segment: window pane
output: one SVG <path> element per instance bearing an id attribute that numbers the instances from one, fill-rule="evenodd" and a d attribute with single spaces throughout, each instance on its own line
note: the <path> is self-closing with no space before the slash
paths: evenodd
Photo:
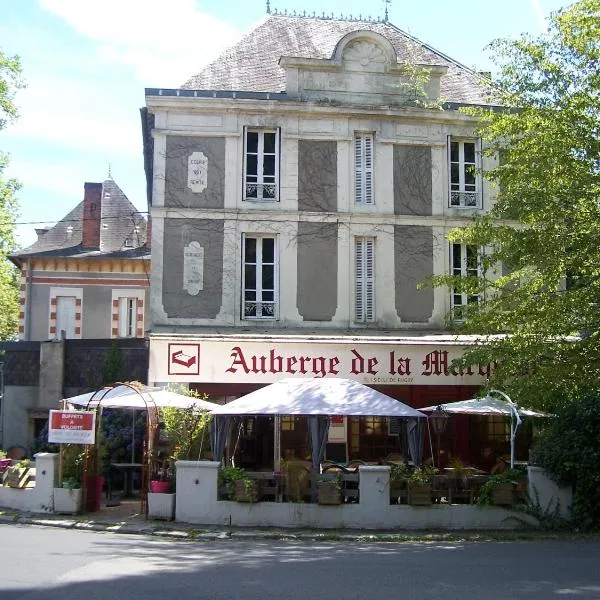
<path id="1" fill-rule="evenodd" d="M 459 182 L 459 165 L 457 164 L 451 164 L 451 183 L 454 184 L 458 184 Z"/>
<path id="2" fill-rule="evenodd" d="M 245 240 L 245 263 L 256 263 L 256 242 L 257 242 L 256 238 L 250 238 L 246 237 Z"/>
<path id="3" fill-rule="evenodd" d="M 452 256 L 453 268 L 458 269 L 460 269 L 461 263 L 461 248 L 460 244 L 453 244 L 452 247 Z"/>
<path id="4" fill-rule="evenodd" d="M 459 144 L 456 142 L 451 142 L 450 147 L 450 158 L 451 162 L 458 162 L 459 160 Z"/>
<path id="5" fill-rule="evenodd" d="M 473 185 L 474 187 L 475 181 L 475 171 L 474 167 L 468 165 L 465 169 L 465 185 Z"/>
<path id="6" fill-rule="evenodd" d="M 263 265 L 262 274 L 262 290 L 270 290 L 274 289 L 274 267 L 270 265 L 268 266 Z"/>
<path id="7" fill-rule="evenodd" d="M 275 242 L 274 238 L 263 238 L 262 243 L 262 253 L 263 263 L 274 263 L 274 248 Z"/>
<path id="8" fill-rule="evenodd" d="M 275 175 L 275 155 L 265 155 L 263 163 L 263 173 L 265 176 L 270 175 Z"/>
<path id="9" fill-rule="evenodd" d="M 256 267 L 252 265 L 246 265 L 245 270 L 245 285 L 246 289 L 256 289 Z"/>
<path id="10" fill-rule="evenodd" d="M 464 158 L 465 162 L 470 163 L 475 163 L 475 144 L 473 143 L 464 143 Z"/>
<path id="11" fill-rule="evenodd" d="M 262 298 L 263 302 L 273 302 L 274 300 L 274 292 L 272 291 L 264 291 L 263 289 Z"/>
<path id="12" fill-rule="evenodd" d="M 258 132 L 248 131 L 247 134 L 247 139 L 246 148 L 247 152 L 257 153 L 258 149 Z"/>
<path id="13" fill-rule="evenodd" d="M 244 297 L 245 301 L 254 302 L 256 299 L 256 292 L 252 290 L 247 289 L 244 294 Z"/>
<path id="14" fill-rule="evenodd" d="M 264 152 L 269 153 L 275 153 L 275 143 L 276 135 L 274 131 L 269 133 L 264 133 Z"/>
<path id="15" fill-rule="evenodd" d="M 249 180 L 251 176 L 255 176 L 250 180 L 255 181 L 257 173 L 257 156 L 253 155 L 247 155 L 247 176 Z"/>

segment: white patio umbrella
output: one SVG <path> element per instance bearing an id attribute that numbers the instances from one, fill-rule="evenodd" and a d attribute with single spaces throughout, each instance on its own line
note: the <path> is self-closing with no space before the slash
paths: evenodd
<path id="1" fill-rule="evenodd" d="M 509 416 L 511 420 L 510 444 L 511 452 L 510 460 L 511 468 L 514 468 L 514 442 L 517 430 L 521 423 L 521 417 L 549 417 L 554 416 L 549 413 L 537 411 L 520 407 L 516 404 L 503 392 L 499 390 L 491 389 L 485 397 L 447 403 L 421 408 L 420 410 L 424 412 L 429 412 L 440 410 L 448 414 L 483 415 L 491 416 L 498 415 Z M 491 396 L 492 393 L 498 394 L 504 399 L 499 399 Z"/>
<path id="2" fill-rule="evenodd" d="M 362 416 L 383 416 L 404 418 L 407 422 L 409 448 L 416 464 L 420 463 L 419 421 L 425 417 L 421 412 L 399 401 L 354 380 L 339 378 L 286 378 L 250 393 L 227 404 L 220 406 L 212 411 L 214 428 L 213 440 L 215 457 L 221 457 L 224 448 L 227 417 L 238 415 L 302 415 L 310 418 L 311 435 L 313 449 L 321 449 L 313 452 L 313 468 L 316 469 L 322 455 L 329 425 L 329 415 Z"/>
<path id="3" fill-rule="evenodd" d="M 122 385 L 113 387 L 106 387 L 95 391 L 64 399 L 66 403 L 74 406 L 95 409 L 99 404 L 105 408 L 141 408 L 156 407 L 189 408 L 193 406 L 206 410 L 211 411 L 220 405 L 211 402 L 177 393 L 162 388 L 144 387 L 137 391 L 127 386 Z"/>

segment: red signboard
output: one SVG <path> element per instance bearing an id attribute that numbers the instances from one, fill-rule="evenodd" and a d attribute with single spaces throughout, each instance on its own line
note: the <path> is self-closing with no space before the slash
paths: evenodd
<path id="1" fill-rule="evenodd" d="M 53 443 L 95 444 L 95 412 L 91 411 L 67 411 L 51 410 L 50 414 L 48 434 L 48 442 Z"/>

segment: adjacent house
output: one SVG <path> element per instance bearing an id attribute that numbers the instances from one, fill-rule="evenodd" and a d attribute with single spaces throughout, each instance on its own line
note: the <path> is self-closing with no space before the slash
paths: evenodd
<path id="1" fill-rule="evenodd" d="M 85 183 L 83 199 L 76 207 L 52 227 L 37 230 L 38 241 L 9 257 L 20 270 L 20 289 L 19 342 L 4 342 L 4 395 L 0 417 L 0 446 L 20 445 L 27 448 L 46 423 L 49 408 L 57 408 L 59 400 L 69 395 L 92 389 L 101 383 L 103 363 L 114 342 L 116 351 L 120 351 L 125 378 L 145 380 L 147 369 L 147 352 L 144 338 L 148 324 L 148 303 L 150 275 L 150 241 L 148 223 L 111 177 L 101 183 Z"/>
<path id="2" fill-rule="evenodd" d="M 147 89 L 143 120 L 145 156 L 153 229 L 149 382 L 190 384 L 217 399 L 229 400 L 284 377 L 349 377 L 376 388 L 416 408 L 439 402 L 470 398 L 490 373 L 490 364 L 459 371 L 449 365 L 472 340 L 454 337 L 446 326 L 446 316 L 478 298 L 419 285 L 435 274 L 478 270 L 478 248 L 447 243 L 446 235 L 452 228 L 489 209 L 495 194 L 478 171 L 491 165 L 474 133 L 475 121 L 459 107 L 486 104 L 487 94 L 480 75 L 387 22 L 268 14 L 259 25 L 178 89 Z M 338 459 L 375 458 L 400 449 L 402 434 L 388 418 L 358 419 L 341 417 L 332 421 L 327 456 Z M 296 419 L 246 420 L 239 431 L 244 465 L 262 464 L 272 458 L 272 445 L 264 441 L 280 434 L 282 450 L 294 453 L 307 435 Z M 506 442 L 506 425 L 482 422 L 480 427 L 457 418 L 447 431 L 445 444 L 458 456 L 468 457 L 473 446 Z"/>

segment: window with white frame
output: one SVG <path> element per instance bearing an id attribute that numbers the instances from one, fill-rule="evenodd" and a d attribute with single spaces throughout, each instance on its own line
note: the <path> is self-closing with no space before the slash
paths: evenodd
<path id="1" fill-rule="evenodd" d="M 454 243 L 450 245 L 450 249 L 451 275 L 462 277 L 477 277 L 481 274 L 480 255 L 477 246 Z M 467 304 L 479 302 L 479 295 L 475 294 L 469 294 L 454 287 L 451 294 L 451 304 L 454 315 L 457 319 L 462 317 L 462 310 Z"/>
<path id="2" fill-rule="evenodd" d="M 480 158 L 479 140 L 473 139 L 461 139 L 449 136 L 448 158 L 449 162 L 449 190 L 450 196 L 449 201 L 450 207 L 465 208 L 481 208 L 481 191 Z"/>
<path id="3" fill-rule="evenodd" d="M 73 339 L 75 335 L 76 307 L 76 296 L 56 296 L 56 337 L 59 339 Z"/>
<path id="4" fill-rule="evenodd" d="M 245 128 L 244 151 L 244 201 L 268 202 L 279 201 L 279 129 Z"/>
<path id="5" fill-rule="evenodd" d="M 374 137 L 372 133 L 355 133 L 354 142 L 354 152 L 355 166 L 354 170 L 355 178 L 355 203 L 365 205 L 374 204 L 373 183 L 374 167 L 373 163 L 374 141 Z"/>
<path id="6" fill-rule="evenodd" d="M 243 239 L 243 273 L 242 292 L 243 296 L 242 319 L 276 319 L 278 311 L 277 303 L 278 291 L 277 246 L 277 240 L 275 236 L 245 235 Z"/>
<path id="7" fill-rule="evenodd" d="M 355 322 L 375 322 L 375 239 L 366 237 L 355 237 Z"/>
<path id="8" fill-rule="evenodd" d="M 137 309 L 137 298 L 129 297 L 119 297 L 119 312 L 118 327 L 119 337 L 136 337 Z"/>

